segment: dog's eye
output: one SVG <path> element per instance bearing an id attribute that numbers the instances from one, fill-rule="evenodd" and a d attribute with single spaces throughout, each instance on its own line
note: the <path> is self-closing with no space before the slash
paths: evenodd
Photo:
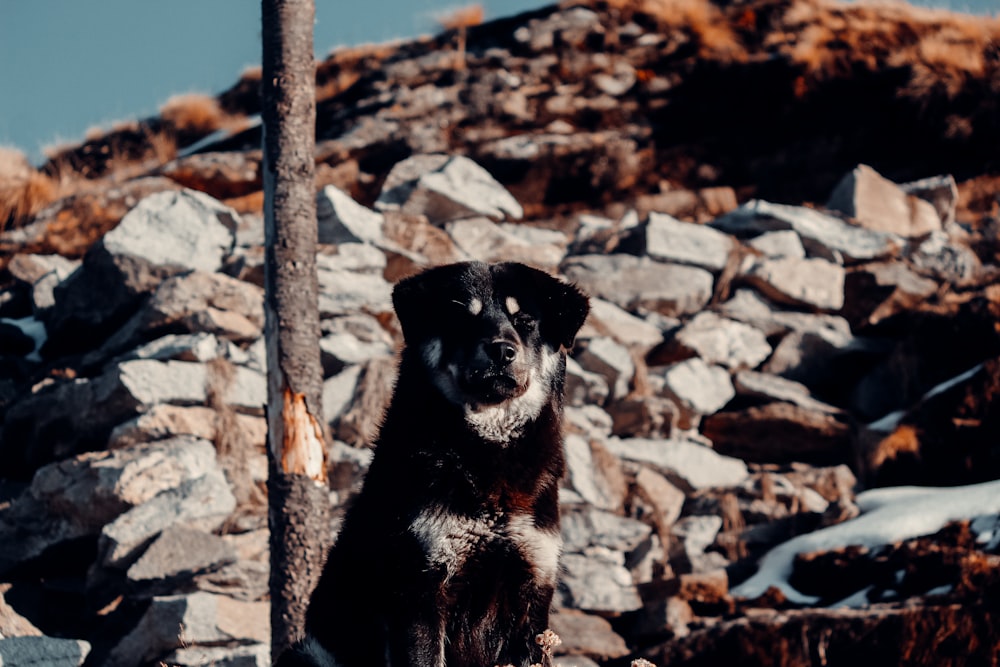
<path id="1" fill-rule="evenodd" d="M 532 328 L 536 325 L 537 321 L 532 315 L 524 312 L 518 312 L 511 318 L 516 328 L 524 330 L 528 330 Z"/>

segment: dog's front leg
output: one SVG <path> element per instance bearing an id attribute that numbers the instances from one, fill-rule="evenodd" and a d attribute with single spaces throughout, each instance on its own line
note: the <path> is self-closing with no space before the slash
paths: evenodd
<path id="1" fill-rule="evenodd" d="M 389 630 L 389 652 L 387 663 L 389 667 L 445 667 L 445 621 L 442 613 L 436 604 L 422 604 L 417 601 L 411 601 L 413 606 L 394 620 Z"/>

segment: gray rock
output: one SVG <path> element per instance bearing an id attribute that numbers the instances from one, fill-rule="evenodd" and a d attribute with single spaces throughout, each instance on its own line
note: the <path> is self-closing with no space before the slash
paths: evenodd
<path id="1" fill-rule="evenodd" d="M 611 434 L 612 422 L 610 415 L 598 406 L 590 404 L 579 406 L 567 406 L 564 411 L 564 418 L 568 432 L 579 433 L 586 437 L 602 440 Z"/>
<path id="2" fill-rule="evenodd" d="M 721 367 L 707 363 L 697 356 L 668 367 L 662 373 L 663 384 L 662 393 L 676 403 L 681 409 L 679 427 L 686 428 L 696 426 L 700 416 L 712 414 L 721 409 L 736 395 L 728 372 Z"/>
<path id="3" fill-rule="evenodd" d="M 607 407 L 612 418 L 612 434 L 623 437 L 669 438 L 680 424 L 682 410 L 670 399 L 656 394 L 648 396 L 634 396 L 615 401 Z"/>
<path id="4" fill-rule="evenodd" d="M 218 441 L 220 424 L 219 413 L 215 409 L 203 406 L 181 406 L 161 404 L 151 407 L 140 415 L 115 427 L 108 439 L 108 449 L 121 449 L 141 443 L 146 443 L 182 435 L 192 436 L 212 442 Z M 261 416 L 236 414 L 234 420 L 225 420 L 225 426 L 228 434 L 241 442 L 250 443 L 257 447 L 264 444 L 266 437 L 266 420 Z"/>
<path id="5" fill-rule="evenodd" d="M 895 234 L 906 238 L 919 237 L 941 228 L 941 219 L 933 204 L 906 192 L 896 184 L 880 175 L 868 165 L 860 164 L 842 179 L 834 189 L 827 204 L 827 208 L 841 212 L 854 219 L 862 226 L 868 229 Z"/>
<path id="6" fill-rule="evenodd" d="M 840 409 L 822 402 L 812 397 L 808 387 L 792 380 L 768 373 L 763 373 L 745 369 L 734 376 L 734 384 L 737 394 L 775 401 L 782 401 L 794 404 L 807 410 L 833 414 L 841 413 Z"/>
<path id="7" fill-rule="evenodd" d="M 224 258 L 233 248 L 238 216 L 233 210 L 202 193 L 185 190 L 160 192 L 147 197 L 122 218 L 121 222 L 87 253 L 82 266 L 55 289 L 56 306 L 49 311 L 48 325 L 54 350 L 76 351 L 94 346 L 131 314 L 141 295 L 152 290 L 168 277 L 195 270 L 211 273 L 220 269 Z"/>
<path id="8" fill-rule="evenodd" d="M 565 438 L 566 461 L 569 483 L 573 490 L 577 492 L 585 502 L 599 509 L 618 510 L 624 502 L 627 489 L 627 485 L 617 460 L 607 454 L 599 444 L 592 443 L 582 436 L 571 434 Z"/>
<path id="9" fill-rule="evenodd" d="M 331 423 L 344 414 L 350 406 L 354 399 L 363 369 L 361 364 L 347 367 L 336 375 L 324 381 L 322 393 L 323 414 L 325 419 Z"/>
<path id="10" fill-rule="evenodd" d="M 609 385 L 602 375 L 586 370 L 574 359 L 570 356 L 567 360 L 565 391 L 565 399 L 568 406 L 604 405 L 610 393 Z"/>
<path id="11" fill-rule="evenodd" d="M 645 237 L 645 251 L 651 257 L 657 260 L 700 267 L 716 272 L 721 271 L 726 265 L 734 245 L 733 238 L 711 227 L 692 223 L 682 222 L 665 213 L 651 212 L 643 229 Z"/>
<path id="12" fill-rule="evenodd" d="M 211 443 L 191 437 L 178 437 L 121 450 L 89 453 L 43 467 L 35 474 L 30 487 L 5 510 L 0 511 L 0 573 L 19 563 L 39 555 L 48 548 L 77 538 L 98 534 L 104 526 L 114 521 L 131 508 L 146 502 L 161 493 L 213 473 L 221 476 Z"/>
<path id="13" fill-rule="evenodd" d="M 135 359 L 151 359 L 161 361 L 173 360 L 205 363 L 224 356 L 226 351 L 225 347 L 214 334 L 207 333 L 197 333 L 193 334 L 171 334 L 158 338 L 132 350 L 117 359 L 118 363 Z"/>
<path id="14" fill-rule="evenodd" d="M 364 341 L 348 332 L 330 333 L 319 340 L 321 358 L 324 370 L 324 374 L 328 376 L 340 372 L 346 366 L 358 364 L 376 357 L 391 356 L 393 352 L 391 345 L 384 340 Z"/>
<path id="15" fill-rule="evenodd" d="M 939 286 L 934 280 L 922 277 L 910 269 L 902 262 L 876 262 L 857 267 L 846 276 L 845 289 L 846 304 L 842 312 L 858 326 L 873 325 L 899 313 L 915 309 L 938 290 Z"/>
<path id="16" fill-rule="evenodd" d="M 586 554 L 569 553 L 564 555 L 561 560 L 563 572 L 559 585 L 559 592 L 564 605 L 576 609 L 605 613 L 623 613 L 637 610 L 643 606 L 630 572 L 624 566 L 624 555 L 599 547 L 590 547 Z"/>
<path id="17" fill-rule="evenodd" d="M 326 271 L 341 272 L 348 272 L 375 275 L 380 275 L 384 273 L 388 263 L 385 253 L 381 250 L 371 245 L 360 243 L 342 243 L 332 248 L 324 248 L 317 255 L 317 270 L 320 274 L 320 284 L 322 289 L 322 273 Z"/>
<path id="18" fill-rule="evenodd" d="M 166 527 L 153 541 L 148 548 L 127 571 L 127 578 L 136 590 L 140 590 L 145 594 L 160 594 L 171 591 L 176 584 L 189 579 L 200 573 L 218 569 L 237 560 L 235 550 L 221 537 L 199 530 L 180 525 Z"/>
<path id="19" fill-rule="evenodd" d="M 868 355 L 879 352 L 881 348 L 878 342 L 854 336 L 836 329 L 820 328 L 810 331 L 802 330 L 790 332 L 776 346 L 771 357 L 762 367 L 762 371 L 804 384 L 812 389 L 821 387 L 834 379 L 843 369 L 843 363 L 851 358 Z"/>
<path id="20" fill-rule="evenodd" d="M 710 438 L 718 452 L 750 462 L 786 464 L 800 462 L 816 465 L 833 465 L 852 460 L 852 430 L 843 414 L 810 410 L 788 402 L 771 402 L 763 405 L 732 411 L 720 412 L 705 418 L 701 426 L 703 436 Z"/>
<path id="21" fill-rule="evenodd" d="M 614 255 L 586 255 L 568 258 L 562 265 L 562 273 L 591 295 L 607 300 L 627 310 L 655 311 L 670 316 L 695 312 L 704 307 L 711 297 L 713 286 L 712 273 L 700 268 L 655 262 L 649 258 L 618 254 Z"/>
<path id="22" fill-rule="evenodd" d="M 661 364 L 696 356 L 709 363 L 718 364 L 732 370 L 755 368 L 772 353 L 764 333 L 750 325 L 721 317 L 711 312 L 707 311 L 699 313 L 679 329 L 667 343 L 650 355 L 651 362 Z"/>
<path id="23" fill-rule="evenodd" d="M 263 302 L 263 290 L 256 285 L 221 274 L 194 271 L 166 279 L 156 290 L 151 298 L 117 331 L 104 342 L 99 349 L 85 357 L 84 364 L 97 365 L 108 357 L 162 331 L 182 331 L 194 334 L 211 334 L 225 340 L 243 343 L 257 339 L 262 335 L 264 323 Z"/>
<path id="24" fill-rule="evenodd" d="M 731 487 L 741 484 L 749 475 L 746 464 L 741 460 L 720 455 L 708 447 L 685 440 L 609 439 L 606 444 L 608 451 L 623 459 L 651 465 L 687 494 L 701 489 Z"/>
<path id="25" fill-rule="evenodd" d="M 219 569 L 196 575 L 193 580 L 193 587 L 198 590 L 227 596 L 238 600 L 249 601 L 267 600 L 269 593 L 269 565 L 265 562 L 239 560 L 228 565 L 223 565 Z"/>
<path id="26" fill-rule="evenodd" d="M 263 374 L 245 367 L 232 367 L 232 378 L 219 377 L 205 364 L 172 360 L 164 362 L 151 359 L 139 359 L 121 363 L 99 379 L 105 390 L 116 395 L 120 402 L 130 405 L 136 410 L 163 403 L 186 405 L 193 404 L 203 404 L 207 401 L 209 384 L 217 385 L 224 402 L 234 407 L 256 413 L 261 412 L 266 402 L 266 379 Z"/>
<path id="27" fill-rule="evenodd" d="M 577 337 L 584 340 L 600 336 L 609 336 L 618 342 L 629 347 L 647 350 L 662 341 L 664 333 L 656 326 L 635 316 L 611 302 L 598 298 L 590 298 L 590 313 L 587 321 Z"/>
<path id="28" fill-rule="evenodd" d="M 741 237 L 751 236 L 772 231 L 791 229 L 797 233 L 813 254 L 818 245 L 820 254 L 825 255 L 832 251 L 840 252 L 846 260 L 853 262 L 872 260 L 896 255 L 903 246 L 903 242 L 898 236 L 851 225 L 837 217 L 812 209 L 771 203 L 761 200 L 752 200 L 714 221 L 712 226 Z"/>
<path id="29" fill-rule="evenodd" d="M 611 391 L 611 398 L 622 398 L 628 393 L 635 371 L 635 365 L 629 350 L 609 337 L 601 337 L 590 340 L 587 346 L 574 357 L 585 370 L 599 375 L 604 379 Z"/>
<path id="30" fill-rule="evenodd" d="M 629 650 L 623 638 L 615 632 L 608 621 L 598 616 L 563 610 L 550 616 L 550 628 L 563 640 L 557 650 L 572 657 L 577 661 L 565 663 L 577 667 L 583 667 L 577 662 L 582 655 L 604 661 L 622 657 L 628 654 Z"/>
<path id="31" fill-rule="evenodd" d="M 30 285 L 32 310 L 37 317 L 44 317 L 47 311 L 55 305 L 54 289 L 81 265 L 81 261 L 65 258 L 59 255 L 18 254 L 14 256 L 8 264 L 7 269 L 14 278 Z"/>
<path id="32" fill-rule="evenodd" d="M 198 646 L 216 646 L 228 644 L 270 644 L 269 602 L 242 602 L 223 596 L 200 592 L 188 595 L 167 596 L 154 598 L 152 603 L 134 629 L 112 649 L 105 663 L 109 667 L 130 667 L 150 661 L 161 660 L 173 650 Z"/>
<path id="33" fill-rule="evenodd" d="M 650 527 L 642 522 L 591 507 L 583 507 L 563 512 L 561 519 L 561 529 L 565 552 L 583 553 L 588 547 L 599 547 L 623 553 L 634 550 L 648 538 L 652 531 Z"/>
<path id="34" fill-rule="evenodd" d="M 786 258 L 804 259 L 806 255 L 804 248 L 798 234 L 791 230 L 782 230 L 780 231 L 768 232 L 749 240 L 746 245 L 759 251 L 766 257 L 779 259 Z"/>
<path id="35" fill-rule="evenodd" d="M 624 61 L 616 61 L 612 73 L 601 72 L 594 75 L 593 80 L 595 86 L 604 93 L 611 96 L 616 97 L 623 95 L 633 87 L 636 81 L 636 75 L 635 70 L 631 65 Z"/>
<path id="36" fill-rule="evenodd" d="M 214 647 L 202 646 L 186 648 L 181 648 L 171 653 L 163 659 L 162 663 L 177 667 L 270 667 L 270 645 L 262 643 L 230 647 Z"/>
<path id="37" fill-rule="evenodd" d="M 769 337 L 785 334 L 790 331 L 799 331 L 814 332 L 825 330 L 836 336 L 851 336 L 850 324 L 843 317 L 826 314 L 814 314 L 779 310 L 753 289 L 738 289 L 730 299 L 716 307 L 717 312 L 728 318 L 752 325 Z"/>
<path id="38" fill-rule="evenodd" d="M 344 244 L 339 246 L 340 256 L 319 255 L 317 259 L 317 270 L 320 290 L 319 299 L 319 309 L 321 318 L 350 314 L 360 311 L 372 314 L 392 313 L 391 292 L 393 287 L 378 273 L 371 273 L 371 261 L 380 259 L 384 268 L 385 257 L 379 249 L 359 244 Z"/>
<path id="39" fill-rule="evenodd" d="M 920 198 L 931 203 L 938 215 L 944 229 L 949 229 L 954 226 L 959 193 L 955 179 L 952 175 L 939 175 L 899 185 L 901 189 L 906 193 Z"/>
<path id="40" fill-rule="evenodd" d="M 665 538 L 670 535 L 670 530 L 681 514 L 686 497 L 685 493 L 663 476 L 649 468 L 643 466 L 636 476 L 636 493 L 653 508 L 652 519 L 661 537 Z"/>
<path id="41" fill-rule="evenodd" d="M 691 516 L 685 517 L 676 522 L 671 530 L 671 551 L 672 561 L 677 558 L 693 572 L 704 572 L 723 567 L 727 564 L 720 554 L 706 554 L 706 549 L 714 543 L 723 524 L 721 516 Z M 721 558 L 720 562 L 713 557 Z"/>
<path id="42" fill-rule="evenodd" d="M 532 238 L 516 233 L 508 226 L 498 225 L 486 217 L 478 216 L 448 222 L 444 227 L 458 248 L 472 259 L 489 262 L 504 261 L 521 261 L 541 268 L 558 266 L 565 254 L 566 241 L 564 236 L 556 231 L 551 234 L 539 234 L 539 238 Z"/>
<path id="43" fill-rule="evenodd" d="M 982 272 L 982 265 L 977 255 L 968 247 L 962 243 L 953 241 L 946 232 L 934 232 L 920 244 L 908 257 L 917 270 L 938 280 L 945 281 L 959 285 L 967 284 L 974 281 Z"/>
<path id="44" fill-rule="evenodd" d="M 329 185 L 321 190 L 317 196 L 318 242 L 326 244 L 357 243 L 369 243 L 377 245 L 385 241 L 383 232 L 384 216 L 356 202 L 347 194 L 335 186 Z"/>
<path id="45" fill-rule="evenodd" d="M 844 292 L 845 272 L 843 266 L 818 258 L 803 259 L 787 258 L 782 259 L 758 258 L 750 261 L 748 266 L 744 268 L 744 278 L 775 301 L 822 310 L 839 310 L 844 304 Z"/>
<path id="46" fill-rule="evenodd" d="M 80 260 L 71 259 L 55 254 L 33 254 L 19 253 L 11 257 L 6 269 L 13 278 L 28 285 L 33 285 L 46 276 L 54 274 L 61 280 L 67 277 L 81 265 Z"/>
<path id="47" fill-rule="evenodd" d="M 223 473 L 217 468 L 198 478 L 182 482 L 123 513 L 102 529 L 98 543 L 99 561 L 104 566 L 123 569 L 129 567 L 136 559 L 141 551 L 157 534 L 171 526 L 179 525 L 210 532 L 220 527 L 236 507 L 236 500 Z"/>
<path id="48" fill-rule="evenodd" d="M 590 32 L 602 30 L 600 15 L 591 10 L 581 7 L 575 7 L 564 11 L 556 12 L 543 18 L 533 19 L 525 26 L 518 28 L 514 33 L 515 40 L 528 46 L 534 52 L 547 51 L 553 48 L 556 33 L 560 34 L 560 39 L 571 44 L 581 42 Z"/>
<path id="49" fill-rule="evenodd" d="M 468 158 L 461 156 L 415 156 L 393 166 L 375 206 L 383 210 L 397 208 L 407 212 L 425 215 L 431 223 L 440 225 L 448 221 L 471 217 L 484 216 L 494 220 L 519 219 L 523 216 L 523 210 L 517 200 L 483 168 Z"/>
<path id="50" fill-rule="evenodd" d="M 44 635 L 38 628 L 9 605 L 4 598 L 4 593 L 10 590 L 12 584 L 4 583 L 0 585 L 0 639 L 14 637 L 32 636 L 36 637 Z"/>
<path id="51" fill-rule="evenodd" d="M 71 639 L 62 639 L 46 636 L 18 637 L 0 637 L 0 666 L 15 667 L 79 667 L 89 655 L 91 647 L 89 643 L 83 640 Z"/>
<path id="52" fill-rule="evenodd" d="M 156 193 L 148 196 L 124 216 L 119 224 L 104 236 L 101 243 L 111 256 L 137 258 L 154 266 L 175 267 L 176 271 L 198 270 L 213 272 L 221 268 L 223 258 L 233 247 L 239 216 L 235 211 L 202 192 L 191 190 Z"/>

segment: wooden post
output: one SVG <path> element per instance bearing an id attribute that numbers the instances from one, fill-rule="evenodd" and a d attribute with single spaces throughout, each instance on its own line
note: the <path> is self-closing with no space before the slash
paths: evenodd
<path id="1" fill-rule="evenodd" d="M 326 482 L 326 430 L 321 410 L 322 376 L 319 347 L 318 284 L 316 265 L 317 228 L 315 198 L 315 67 L 313 53 L 314 0 L 262 0 L 262 74 L 263 168 L 265 233 L 265 331 L 268 365 L 268 430 L 271 624 L 272 628 L 272 654 L 275 658 L 300 636 L 310 595 L 318 580 L 330 539 L 328 488 Z"/>

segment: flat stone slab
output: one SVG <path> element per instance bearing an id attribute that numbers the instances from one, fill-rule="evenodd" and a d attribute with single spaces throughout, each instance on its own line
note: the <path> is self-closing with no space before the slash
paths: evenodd
<path id="1" fill-rule="evenodd" d="M 772 259 L 768 258 L 760 258 L 750 262 L 743 272 L 746 279 L 769 297 L 779 302 L 821 310 L 836 311 L 844 306 L 844 295 L 845 273 L 843 266 L 818 258 L 799 259 L 793 258 Z"/>
<path id="2" fill-rule="evenodd" d="M 630 255 L 617 254 L 613 255 L 586 255 L 570 257 L 561 265 L 562 273 L 589 294 L 609 301 L 629 311 L 652 311 L 671 316 L 696 312 L 705 306 L 711 297 L 714 281 L 712 274 L 702 268 L 657 262 L 647 257 L 637 257 Z"/>
<path id="3" fill-rule="evenodd" d="M 702 489 L 732 487 L 741 484 L 749 475 L 748 468 L 742 460 L 721 455 L 706 446 L 682 440 L 612 439 L 607 440 L 606 447 L 610 452 L 624 459 L 651 465 L 687 493 Z"/>
<path id="4" fill-rule="evenodd" d="M 773 231 L 790 229 L 796 232 L 808 246 L 819 246 L 821 255 L 828 255 L 832 250 L 840 253 L 846 260 L 854 262 L 866 261 L 897 255 L 903 246 L 903 241 L 895 235 L 852 225 L 838 217 L 809 208 L 776 204 L 761 200 L 752 200 L 714 221 L 712 226 L 740 237 L 747 237 Z"/>

